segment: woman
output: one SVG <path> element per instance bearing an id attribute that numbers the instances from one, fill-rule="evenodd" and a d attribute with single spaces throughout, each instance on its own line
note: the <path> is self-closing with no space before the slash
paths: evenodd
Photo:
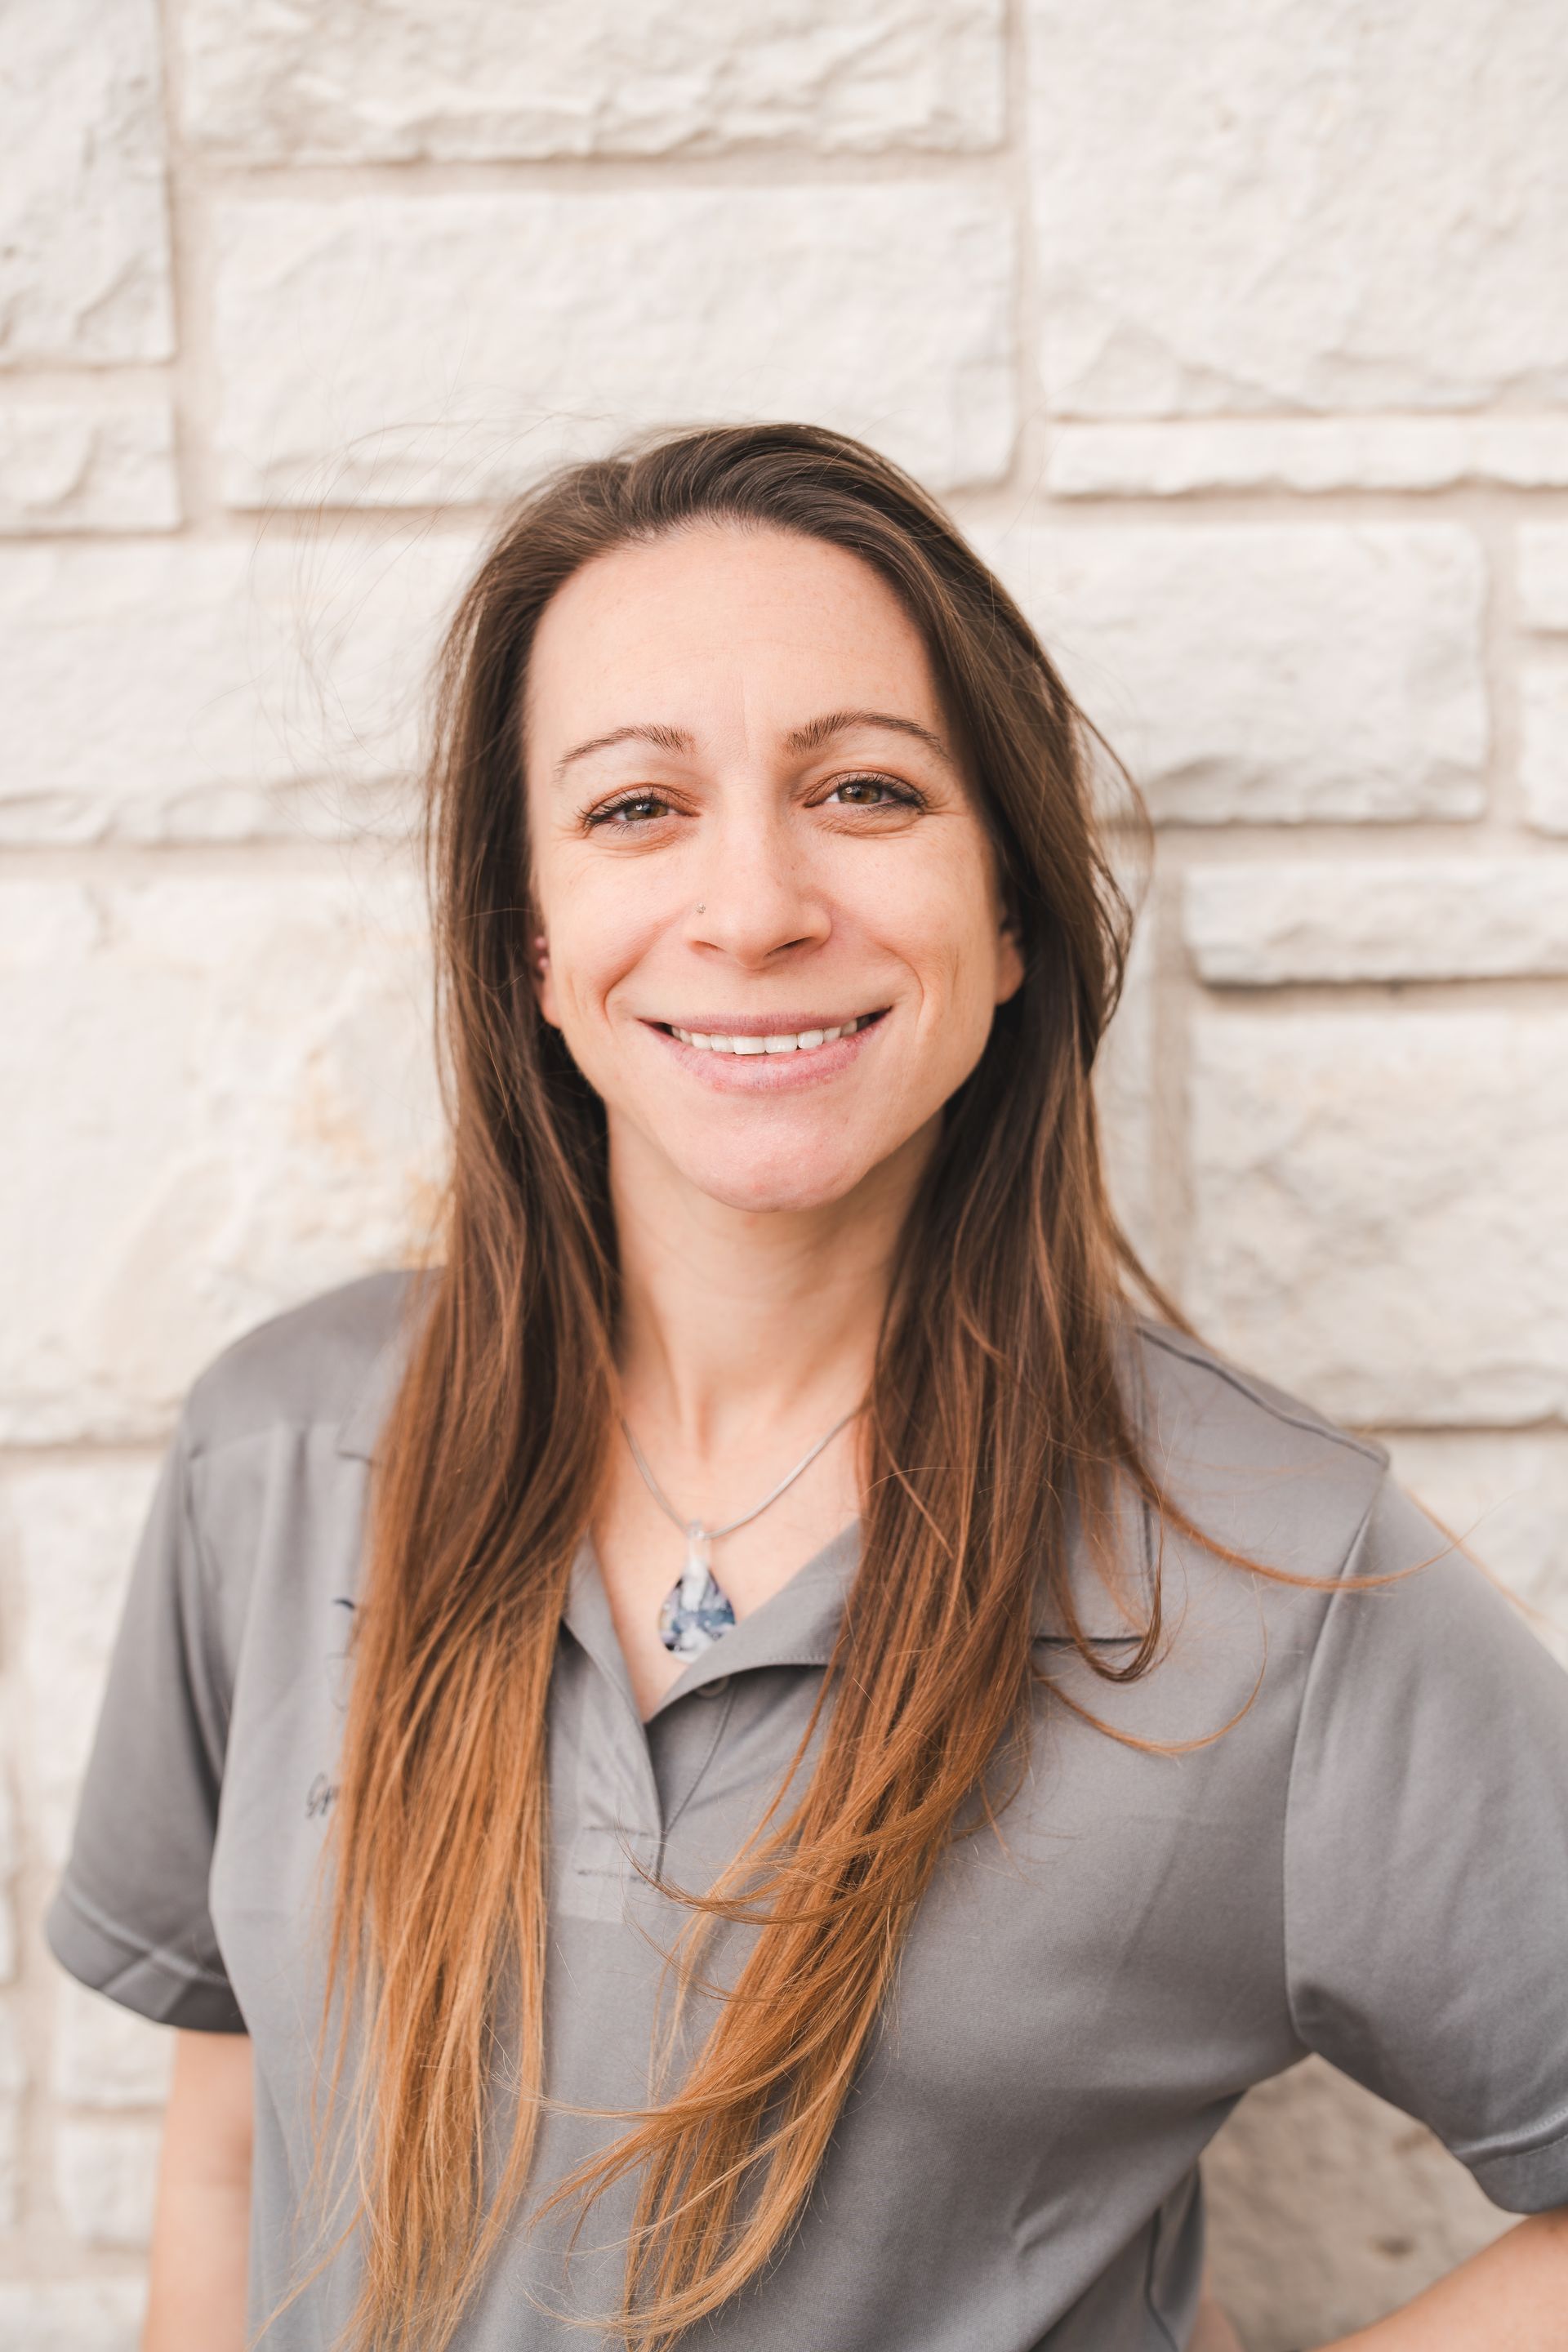
<path id="1" fill-rule="evenodd" d="M 238 2346 L 248 2245 L 251 2320 L 282 2348 L 708 2344 L 755 2352 L 1165 2347 L 1192 2341 L 1202 2261 L 1195 2158 L 1243 2089 L 1314 2048 L 1436 2126 L 1501 2204 L 1536 2216 L 1411 2311 L 1353 2339 L 1369 2349 L 1568 2346 L 1567 1741 L 1562 1678 L 1501 1601 L 1387 1481 L 1383 1455 L 1209 1355 L 1146 1283 L 1105 1205 L 1089 1079 L 1121 971 L 1125 912 L 1093 833 L 1088 732 L 1020 614 L 924 495 L 871 452 L 820 431 L 703 431 L 564 475 L 525 502 L 470 589 L 448 647 L 433 829 L 456 1157 L 442 1270 L 363 1282 L 274 1322 L 221 1358 L 191 1395 L 141 1558 L 51 1939 L 76 1974 L 182 2030 L 155 2245 L 148 2352 Z"/>

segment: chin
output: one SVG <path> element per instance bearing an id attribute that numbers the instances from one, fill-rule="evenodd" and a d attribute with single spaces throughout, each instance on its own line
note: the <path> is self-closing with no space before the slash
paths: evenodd
<path id="1" fill-rule="evenodd" d="M 688 1181 L 710 1198 L 731 1210 L 757 1214 L 801 1213 L 829 1206 L 852 1192 L 868 1171 L 858 1160 L 851 1161 L 837 1154 L 816 1155 L 774 1151 L 752 1155 L 720 1154 L 695 1161 L 688 1156 L 679 1163 Z"/>

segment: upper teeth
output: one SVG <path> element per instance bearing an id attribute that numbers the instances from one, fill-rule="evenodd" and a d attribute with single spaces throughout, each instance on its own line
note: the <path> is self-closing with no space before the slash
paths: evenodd
<path id="1" fill-rule="evenodd" d="M 759 1036 L 690 1032 L 672 1025 L 672 1033 L 678 1040 L 700 1050 L 742 1055 L 778 1054 L 808 1051 L 856 1033 L 865 1015 L 836 1026 Z"/>

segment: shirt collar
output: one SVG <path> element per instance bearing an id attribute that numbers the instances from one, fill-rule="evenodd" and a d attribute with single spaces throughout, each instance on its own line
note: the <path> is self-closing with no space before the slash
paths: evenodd
<path id="1" fill-rule="evenodd" d="M 745 1616 L 689 1664 L 661 1699 L 656 1713 L 693 1691 L 749 1669 L 782 1666 L 823 1668 L 829 1663 L 860 1555 L 859 1524 L 852 1522 L 795 1572 L 769 1600 Z M 1151 1565 L 1147 1511 L 1140 1510 L 1139 1524 L 1144 1532 L 1125 1599 L 1104 1584 L 1089 1563 L 1075 1522 L 1069 1526 L 1068 1543 L 1077 1616 L 1082 1634 L 1095 1643 L 1136 1642 L 1142 1632 L 1136 1616 L 1148 1596 L 1147 1571 Z M 599 1566 L 591 1542 L 584 1539 L 574 1567 L 563 1619 L 566 1628 L 604 1671 L 630 1689 Z M 1065 1643 L 1069 1640 L 1062 1611 L 1041 1580 L 1035 1600 L 1032 1630 L 1036 1641 Z"/>
<path id="2" fill-rule="evenodd" d="M 363 1383 L 340 1423 L 337 1439 L 338 1454 L 369 1462 L 375 1460 L 381 1430 L 392 1401 L 404 1361 L 404 1346 L 396 1339 L 380 1349 Z"/>

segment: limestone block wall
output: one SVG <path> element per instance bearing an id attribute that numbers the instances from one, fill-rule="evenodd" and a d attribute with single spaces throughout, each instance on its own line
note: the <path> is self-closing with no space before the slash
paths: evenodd
<path id="1" fill-rule="evenodd" d="M 1408 1480 L 1551 1624 L 1568 1624 L 1568 54 L 1556 0 L 10 0 L 0 178 L 0 1213 L 6 1237 L 0 1402 L 0 2352 L 130 2352 L 148 2222 L 163 2037 L 60 1980 L 38 1945 L 135 1528 L 183 1386 L 218 1345 L 280 1305 L 401 1253 L 421 1227 L 440 1150 L 427 1062 L 420 913 L 404 849 L 424 658 L 494 512 L 539 466 L 651 421 L 798 414 L 866 433 L 938 487 L 1016 588 L 1144 789 L 1161 830 L 1137 961 L 1105 1079 L 1120 1198 L 1153 1262 L 1217 1341 L 1327 1411 L 1381 1431 Z M 1501 2224 L 1423 2131 L 1310 2065 L 1247 2100 L 1210 2158 L 1217 2273 L 1252 2352 L 1282 2352 L 1374 2316 Z"/>

